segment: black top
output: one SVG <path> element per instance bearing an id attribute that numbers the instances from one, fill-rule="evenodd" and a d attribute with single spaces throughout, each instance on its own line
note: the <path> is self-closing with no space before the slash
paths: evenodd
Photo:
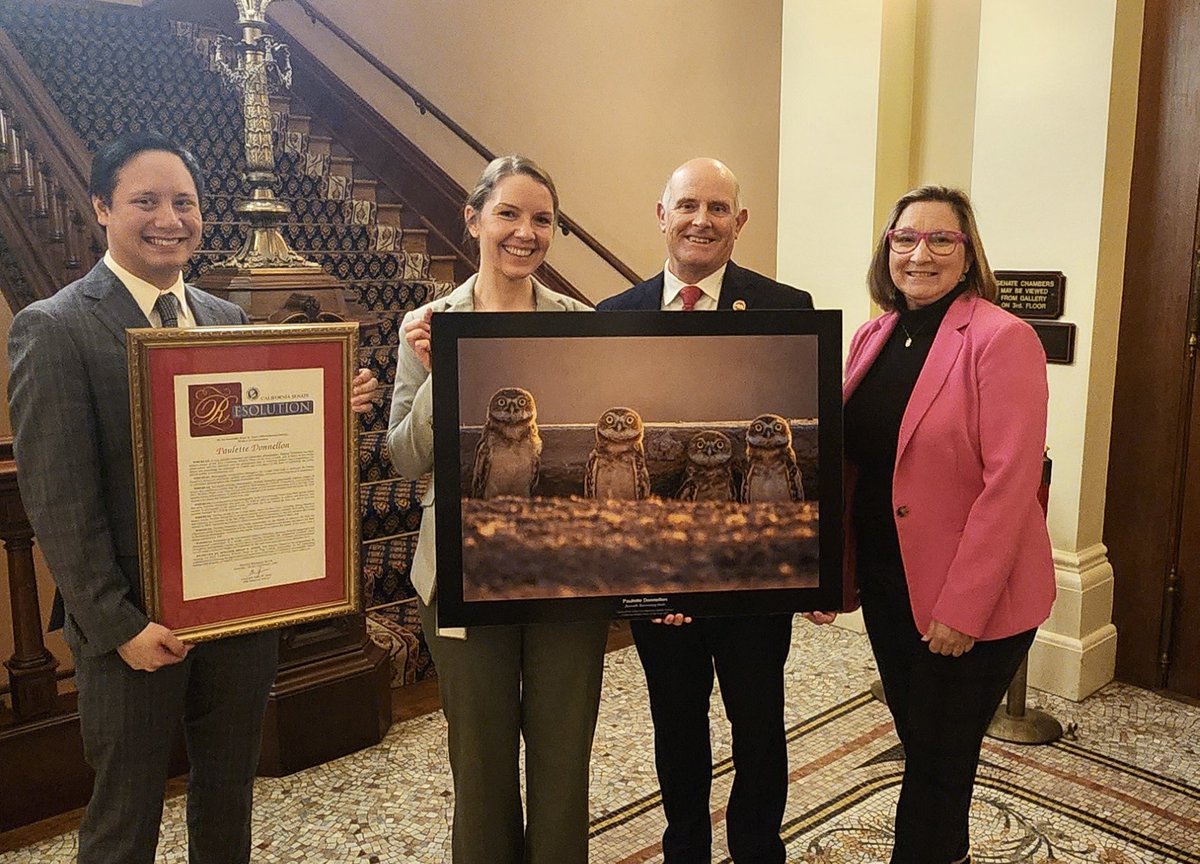
<path id="1" fill-rule="evenodd" d="M 903 566 L 892 508 L 893 479 L 901 423 L 909 400 L 942 321 L 950 305 L 968 287 L 964 281 L 938 301 L 918 309 L 907 309 L 901 294 L 899 322 L 845 406 L 844 415 L 845 458 L 858 469 L 852 509 L 858 576 L 870 580 L 872 574 L 903 574 Z"/>

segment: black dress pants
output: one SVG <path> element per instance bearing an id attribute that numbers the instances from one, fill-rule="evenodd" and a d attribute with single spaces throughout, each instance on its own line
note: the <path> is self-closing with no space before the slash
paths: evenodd
<path id="1" fill-rule="evenodd" d="M 715 670 L 731 729 L 735 775 L 726 813 L 728 847 L 735 864 L 783 864 L 785 850 L 779 835 L 787 794 L 787 756 L 783 712 L 784 698 L 783 669 L 791 644 L 792 614 L 704 619 L 679 627 L 634 621 L 631 629 L 646 676 L 655 734 L 655 756 L 667 825 L 662 841 L 665 864 L 710 864 L 712 839 L 710 808 L 712 757 L 708 714 Z"/>
<path id="2" fill-rule="evenodd" d="M 975 642 L 972 650 L 957 658 L 931 653 L 914 623 L 903 573 L 897 578 L 861 580 L 861 598 L 865 623 L 896 730 L 905 750 L 905 770 L 895 820 L 895 840 L 890 864 L 944 864 L 961 859 L 969 853 L 968 815 L 983 736 L 999 703 L 1035 636 L 1036 628 L 1007 638 Z"/>

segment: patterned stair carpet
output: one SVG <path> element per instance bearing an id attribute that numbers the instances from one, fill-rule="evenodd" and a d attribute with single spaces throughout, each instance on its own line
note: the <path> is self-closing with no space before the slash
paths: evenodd
<path id="1" fill-rule="evenodd" d="M 1072 739 L 1039 748 L 986 741 L 972 816 L 974 863 L 1061 862 L 1065 864 L 1157 864 L 1200 861 L 1200 710 L 1115 683 L 1079 705 L 1035 692 L 1029 700 L 1075 728 Z M 849 864 L 886 860 L 891 845 L 890 826 L 902 766 L 888 711 L 866 693 L 875 673 L 865 637 L 835 628 L 819 628 L 797 621 L 788 669 L 787 725 L 790 731 L 790 789 L 784 829 L 790 863 Z M 445 750 L 446 727 L 440 712 L 396 725 L 379 746 L 286 778 L 257 781 L 254 835 L 255 862 L 449 862 L 449 826 L 453 803 Z M 653 768 L 652 743 L 644 680 L 633 648 L 609 654 L 592 768 L 592 861 L 598 864 L 654 864 L 663 860 L 658 844 L 664 822 Z M 718 698 L 714 698 L 714 860 L 726 862 L 723 806 L 732 779 L 729 736 Z M 74 859 L 75 835 L 70 833 L 0 856 L 0 864 L 64 864 Z M 187 860 L 182 797 L 168 801 L 159 855 L 168 864 Z"/>
<path id="2" fill-rule="evenodd" d="M 361 495 L 363 576 L 371 636 L 391 656 L 394 687 L 432 675 L 432 666 L 414 605 L 415 593 L 407 577 L 420 516 L 412 482 L 392 475 L 381 440 L 388 420 L 400 321 L 405 313 L 454 287 L 432 279 L 421 231 L 415 231 L 411 250 L 402 227 L 381 222 L 383 210 L 398 220 L 397 205 L 378 204 L 374 179 L 350 176 L 357 171 L 345 157 L 331 157 L 332 137 L 317 134 L 296 100 L 278 102 L 272 118 L 278 193 L 292 211 L 281 231 L 292 246 L 344 282 L 354 298 L 381 322 L 364 336 L 358 362 L 374 371 L 386 391 L 377 405 L 360 419 L 359 467 L 364 488 Z M 192 281 L 241 245 L 244 230 L 234 207 L 247 194 L 242 153 L 243 127 L 239 97 L 223 85 L 209 63 L 210 34 L 202 28 L 129 7 L 76 6 L 8 0 L 0 3 L 0 22 L 90 150 L 121 131 L 158 129 L 193 149 L 206 173 L 204 242 L 184 274 Z"/>

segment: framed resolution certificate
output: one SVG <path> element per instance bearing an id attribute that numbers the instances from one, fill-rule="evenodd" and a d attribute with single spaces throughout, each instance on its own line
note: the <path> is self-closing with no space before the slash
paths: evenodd
<path id="1" fill-rule="evenodd" d="M 357 323 L 129 330 L 127 337 L 141 573 L 146 614 L 187 641 L 200 641 L 361 611 L 358 571 L 358 500 L 354 453 L 355 420 L 349 408 L 351 382 L 356 368 Z"/>

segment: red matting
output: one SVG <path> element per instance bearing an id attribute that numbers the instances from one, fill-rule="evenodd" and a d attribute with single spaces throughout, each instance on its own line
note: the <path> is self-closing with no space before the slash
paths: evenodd
<path id="1" fill-rule="evenodd" d="M 160 596 L 159 623 L 176 630 L 347 600 L 345 561 L 346 511 L 343 500 L 347 441 L 344 423 L 347 369 L 343 367 L 343 342 L 294 343 L 274 345 L 216 345 L 160 348 L 151 348 L 147 359 L 152 415 L 151 445 L 154 475 Z M 174 401 L 174 379 L 176 375 L 237 373 L 314 368 L 323 369 L 325 416 L 325 503 L 326 547 L 325 575 L 322 579 L 251 590 L 188 601 L 183 600 L 179 488 Z"/>

